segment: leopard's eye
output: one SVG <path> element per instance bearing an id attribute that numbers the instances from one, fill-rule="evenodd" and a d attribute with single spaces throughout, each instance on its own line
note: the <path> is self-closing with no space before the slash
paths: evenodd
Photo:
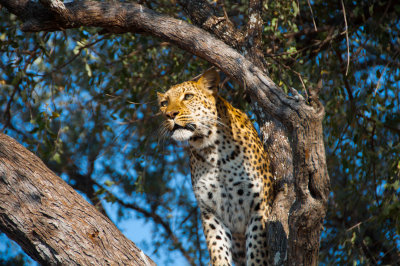
<path id="1" fill-rule="evenodd" d="M 185 94 L 184 99 L 185 100 L 189 100 L 193 98 L 195 96 L 193 94 L 187 93 L 189 94 Z"/>
<path id="2" fill-rule="evenodd" d="M 161 102 L 160 103 L 161 108 L 162 107 L 166 107 L 168 105 L 168 101 L 163 101 Z"/>

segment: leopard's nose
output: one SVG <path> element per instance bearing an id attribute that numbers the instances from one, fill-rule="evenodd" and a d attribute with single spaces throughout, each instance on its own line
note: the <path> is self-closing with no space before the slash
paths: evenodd
<path id="1" fill-rule="evenodd" d="M 166 111 L 166 116 L 170 119 L 174 119 L 179 113 L 179 111 L 168 111 L 167 113 Z"/>

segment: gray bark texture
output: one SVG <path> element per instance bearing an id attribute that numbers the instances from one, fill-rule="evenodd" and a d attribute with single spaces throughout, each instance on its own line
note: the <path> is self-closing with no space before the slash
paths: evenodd
<path id="1" fill-rule="evenodd" d="M 318 265 L 319 241 L 326 210 L 329 188 L 329 179 L 326 164 L 322 124 L 324 109 L 318 99 L 318 89 L 310 89 L 308 102 L 293 89 L 289 97 L 267 75 L 265 62 L 258 46 L 261 42 L 261 31 L 262 23 L 260 14 L 253 8 L 249 8 L 249 15 L 257 19 L 252 25 L 247 25 L 245 32 L 238 32 L 228 18 L 218 18 L 207 1 L 178 1 L 183 7 L 197 26 L 155 12 L 141 5 L 134 3 L 76 1 L 60 5 L 59 0 L 43 0 L 39 3 L 27 0 L 0 0 L 0 4 L 19 17 L 23 22 L 22 29 L 26 31 L 56 31 L 69 28 L 86 27 L 101 27 L 105 31 L 117 33 L 130 32 L 150 34 L 172 43 L 183 49 L 208 61 L 245 87 L 246 91 L 250 96 L 261 130 L 263 141 L 277 179 L 277 188 L 278 192 L 268 224 L 268 251 L 271 265 Z M 259 7 L 262 1 L 251 0 L 249 4 L 253 7 Z M 39 244 L 20 240 L 19 244 L 35 246 Z M 248 51 L 246 57 L 238 52 L 244 49 Z"/>
<path id="2" fill-rule="evenodd" d="M 48 169 L 40 159 L 13 139 L 4 134 L 0 133 L 0 230 L 20 245 L 26 253 L 42 265 L 156 265 L 153 261 L 148 257 L 120 232 L 112 222 L 98 211 L 58 176 Z"/>

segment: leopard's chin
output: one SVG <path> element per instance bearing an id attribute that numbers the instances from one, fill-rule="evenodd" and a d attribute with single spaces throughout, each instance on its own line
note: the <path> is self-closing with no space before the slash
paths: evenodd
<path id="1" fill-rule="evenodd" d="M 186 141 L 190 139 L 193 135 L 194 134 L 193 131 L 183 128 L 178 128 L 180 129 L 175 129 L 170 137 L 176 141 Z"/>

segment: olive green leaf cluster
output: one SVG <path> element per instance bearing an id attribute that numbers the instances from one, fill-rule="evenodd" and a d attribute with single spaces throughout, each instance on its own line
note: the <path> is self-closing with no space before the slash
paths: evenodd
<path id="1" fill-rule="evenodd" d="M 114 221 L 142 220 L 152 228 L 152 235 L 147 242 L 148 253 L 163 254 L 164 264 L 173 263 L 175 256 L 182 256 L 189 264 L 206 265 L 208 258 L 196 204 L 192 193 L 185 145 L 173 143 L 168 139 L 159 139 L 158 130 L 161 119 L 156 102 L 156 92 L 165 90 L 171 85 L 193 78 L 211 65 L 204 61 L 165 42 L 146 35 L 126 33 L 121 35 L 104 33 L 101 29 L 89 28 L 37 34 L 20 32 L 20 24 L 15 17 L 2 8 L 0 12 L 0 126 L 2 131 L 15 138 L 35 153 L 54 171 L 81 193 L 107 216 L 118 216 Z M 287 92 L 292 86 L 308 98 L 308 89 L 322 84 L 320 94 L 326 113 L 324 127 L 327 162 L 331 181 L 331 192 L 324 230 L 321 241 L 320 260 L 322 264 L 354 264 L 359 265 L 400 263 L 400 60 L 400 5 L 392 1 L 285 1 L 265 1 L 263 8 L 263 49 L 270 77 Z M 222 10 L 240 29 L 246 25 L 248 1 L 214 1 L 215 9 Z M 220 93 L 251 114 L 251 105 L 244 99 L 243 88 L 228 79 Z M 169 1 L 141 1 L 147 6 L 155 10 L 190 22 L 179 5 Z"/>

